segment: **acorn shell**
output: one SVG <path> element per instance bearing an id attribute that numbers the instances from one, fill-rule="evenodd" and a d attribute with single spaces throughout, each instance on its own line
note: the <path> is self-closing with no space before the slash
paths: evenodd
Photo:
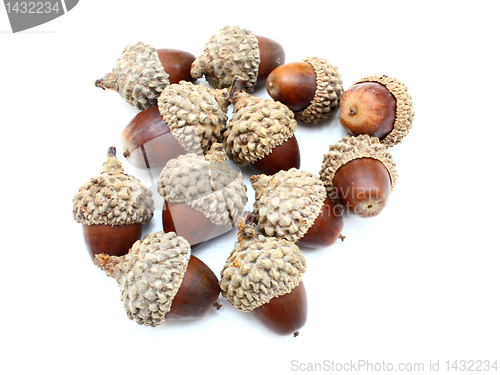
<path id="1" fill-rule="evenodd" d="M 252 92 L 257 81 L 258 70 L 260 62 L 260 54 L 258 46 L 258 40 L 254 34 L 249 30 L 236 26 L 226 26 L 216 34 L 212 36 L 205 46 L 203 54 L 194 61 L 191 68 L 191 76 L 194 78 L 200 78 L 204 76 L 208 82 L 212 87 L 220 89 L 230 87 L 234 77 L 239 76 L 245 80 L 245 91 Z"/>
<path id="2" fill-rule="evenodd" d="M 216 225 L 224 225 L 231 226 L 236 219 L 242 214 L 247 201 L 246 188 L 241 173 L 230 168 L 221 144 L 215 143 L 206 158 L 192 153 L 180 156 L 167 162 L 158 179 L 158 191 L 168 203 L 182 202 L 201 212 Z"/>
<path id="3" fill-rule="evenodd" d="M 215 90 L 200 84 L 194 84 L 190 82 L 182 81 L 178 84 L 172 84 L 164 90 L 158 100 L 158 107 L 163 119 L 169 127 L 172 134 L 186 152 L 202 155 L 208 151 L 213 143 L 222 142 L 222 138 L 227 122 L 227 109 L 230 103 L 228 97 L 228 89 Z"/>
<path id="4" fill-rule="evenodd" d="M 286 106 L 279 102 L 268 99 L 260 98 L 251 95 L 243 91 L 239 91 L 233 97 L 233 115 L 224 134 L 224 146 L 229 159 L 239 165 L 251 164 L 269 154 L 276 147 L 282 144 L 294 135 L 297 125 L 293 112 Z"/>
<path id="5" fill-rule="evenodd" d="M 153 193 L 137 179 L 130 175 L 124 173 L 123 166 L 116 156 L 108 156 L 99 175 L 92 178 L 80 187 L 78 192 L 73 199 L 73 214 L 76 221 L 86 225 L 114 225 L 143 224 L 150 221 L 154 213 L 154 203 L 152 197 Z"/>
<path id="6" fill-rule="evenodd" d="M 281 171 L 271 176 L 263 175 L 252 176 L 250 180 L 255 191 L 254 214 L 256 216 L 258 229 L 266 235 L 286 239 L 294 243 L 300 240 L 314 223 L 321 211 L 324 202 L 327 197 L 326 190 L 322 181 L 316 176 L 310 172 L 293 168 L 287 171 Z"/>
<path id="7" fill-rule="evenodd" d="M 316 74 L 316 90 L 313 100 L 307 108 L 299 112 L 295 113 L 297 120 L 310 123 L 316 123 L 327 118 L 338 106 L 342 95 L 344 91 L 342 86 L 343 82 L 337 67 L 332 66 L 327 59 L 312 57 L 308 57 L 302 61 L 309 63 L 313 67 Z"/>
<path id="8" fill-rule="evenodd" d="M 389 90 L 396 100 L 396 116 L 393 130 L 381 141 L 384 144 L 389 147 L 400 143 L 412 127 L 412 123 L 414 116 L 414 111 L 412 98 L 408 91 L 408 88 L 402 82 L 397 79 L 383 75 L 373 75 L 362 78 L 354 83 L 375 82 L 382 84 Z"/>
<path id="9" fill-rule="evenodd" d="M 324 154 L 322 165 L 319 175 L 325 186 L 328 195 L 333 201 L 337 201 L 337 194 L 333 186 L 333 180 L 338 169 L 352 160 L 367 157 L 379 160 L 386 168 L 389 174 L 391 181 L 391 192 L 394 188 L 398 176 L 396 170 L 396 165 L 393 160 L 391 155 L 387 150 L 387 146 L 381 142 L 378 138 L 367 135 L 356 136 L 345 137 L 340 141 L 335 144 L 330 146 L 328 153 Z"/>
<path id="10" fill-rule="evenodd" d="M 159 231 L 146 235 L 142 241 L 135 242 L 128 254 L 118 257 L 105 254 L 98 254 L 94 260 L 94 264 L 104 270 L 107 275 L 116 279 L 121 289 L 121 299 L 129 319 L 135 320 L 138 324 L 155 327 L 163 324 L 165 320 L 165 315 L 171 308 L 172 302 L 180 287 L 189 262 L 191 251 L 189 243 L 182 237 L 177 235 L 173 232 L 166 233 Z"/>
<path id="11" fill-rule="evenodd" d="M 238 225 L 239 229 L 238 240 L 233 250 L 228 257 L 221 273 L 220 285 L 222 295 L 239 310 L 247 312 L 268 303 L 271 299 L 288 293 L 298 285 L 306 268 L 306 261 L 300 249 L 293 243 L 287 240 L 264 236 L 258 232 L 254 224 L 245 224 L 244 219 L 240 218 Z"/>
<path id="12" fill-rule="evenodd" d="M 141 42 L 127 45 L 112 71 L 99 80 L 95 81 L 95 86 L 105 89 L 111 89 L 117 92 L 130 104 L 141 110 L 157 105 L 157 99 L 165 87 L 169 85 L 168 75 L 162 66 L 156 49 L 149 45 Z"/>

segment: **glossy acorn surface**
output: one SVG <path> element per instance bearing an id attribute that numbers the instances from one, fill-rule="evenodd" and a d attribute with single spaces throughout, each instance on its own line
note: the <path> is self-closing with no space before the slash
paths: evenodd
<path id="1" fill-rule="evenodd" d="M 165 71 L 170 76 L 168 77 L 170 84 L 175 84 L 183 81 L 195 82 L 197 79 L 191 77 L 190 71 L 191 65 L 196 58 L 193 54 L 181 50 L 173 49 L 158 49 L 157 51 L 160 62 Z"/>
<path id="2" fill-rule="evenodd" d="M 114 226 L 102 224 L 98 225 L 82 225 L 84 240 L 88 251 L 92 259 L 93 259 L 96 254 L 107 254 L 117 256 L 121 256 L 127 254 L 129 250 L 136 241 L 141 239 L 142 233 L 142 224 L 116 225 Z"/>
<path id="3" fill-rule="evenodd" d="M 298 143 L 294 134 L 293 136 L 278 146 L 272 149 L 272 152 L 248 166 L 257 174 L 265 174 L 269 175 L 274 174 L 282 170 L 287 170 L 293 168 L 300 169 L 300 152 Z"/>
<path id="4" fill-rule="evenodd" d="M 264 85 L 269 74 L 280 65 L 284 64 L 285 60 L 285 53 L 283 48 L 280 44 L 273 40 L 262 36 L 256 36 L 258 41 L 258 45 L 260 56 L 260 63 L 258 69 L 257 79 L 256 86 L 260 86 Z"/>

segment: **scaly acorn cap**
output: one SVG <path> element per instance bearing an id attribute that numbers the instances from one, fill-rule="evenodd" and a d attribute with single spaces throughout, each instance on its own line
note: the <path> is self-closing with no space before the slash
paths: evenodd
<path id="1" fill-rule="evenodd" d="M 95 265 L 105 271 L 107 275 L 116 279 L 121 290 L 121 299 L 128 317 L 141 325 L 156 327 L 163 324 L 165 320 L 165 314 L 170 311 L 172 302 L 180 287 L 190 259 L 191 251 L 189 243 L 182 237 L 177 235 L 173 232 L 166 233 L 160 231 L 146 235 L 142 241 L 136 241 L 127 255 L 121 256 L 112 256 L 105 254 L 97 254 L 94 260 Z"/>
<path id="2" fill-rule="evenodd" d="M 308 57 L 302 61 L 311 64 L 316 74 L 316 90 L 313 100 L 307 108 L 299 112 L 295 113 L 297 120 L 310 123 L 316 123 L 327 118 L 334 110 L 339 105 L 340 99 L 344 91 L 342 86 L 343 82 L 337 67 L 332 66 L 327 59 L 312 57 Z"/>
<path id="3" fill-rule="evenodd" d="M 263 175 L 255 175 L 251 177 L 250 182 L 255 191 L 254 214 L 256 218 L 258 229 L 266 235 L 286 239 L 294 243 L 300 240 L 314 223 L 321 211 L 324 202 L 327 197 L 326 190 L 323 183 L 317 176 L 310 172 L 293 168 L 286 171 L 281 171 L 271 176 Z"/>
<path id="4" fill-rule="evenodd" d="M 204 75 L 210 86 L 220 89 L 230 87 L 235 76 L 241 76 L 245 81 L 245 91 L 252 92 L 256 83 L 260 61 L 260 52 L 258 46 L 258 40 L 254 34 L 249 30 L 235 26 L 226 26 L 216 34 L 212 36 L 205 46 L 203 54 L 194 61 L 191 68 L 191 76 L 194 78 L 200 78 Z"/>
<path id="5" fill-rule="evenodd" d="M 280 145 L 293 136 L 298 124 L 294 118 L 294 114 L 288 107 L 281 103 L 270 99 L 259 98 L 251 95 L 243 91 L 237 91 L 232 95 L 233 109 L 233 115 L 224 134 L 224 146 L 229 159 L 239 165 L 251 164 L 269 154 L 276 147 Z"/>
<path id="6" fill-rule="evenodd" d="M 149 45 L 141 42 L 127 45 L 112 71 L 99 80 L 95 81 L 95 86 L 104 89 L 111 89 L 117 92 L 130 104 L 141 110 L 157 105 L 157 99 L 165 87 L 169 85 L 169 75 L 164 71 L 157 53 L 156 49 Z"/>
<path id="7" fill-rule="evenodd" d="M 306 268 L 306 261 L 300 249 L 292 242 L 286 240 L 263 236 L 258 231 L 254 223 L 249 223 L 241 216 L 238 220 L 239 235 L 237 243 L 227 259 L 226 263 L 221 272 L 220 286 L 222 295 L 239 310 L 247 312 L 252 310 L 269 302 L 272 298 L 281 296 L 290 292 L 298 285 Z"/>
<path id="8" fill-rule="evenodd" d="M 381 162 L 386 168 L 389 174 L 391 181 L 391 192 L 394 188 L 398 176 L 396 170 L 396 165 L 393 160 L 391 155 L 387 150 L 387 146 L 381 142 L 378 138 L 364 134 L 357 136 L 349 136 L 345 137 L 340 141 L 335 144 L 330 146 L 328 153 L 324 154 L 322 165 L 319 175 L 325 185 L 328 195 L 334 202 L 337 201 L 337 193 L 333 186 L 333 180 L 338 169 L 352 160 L 366 157 L 375 159 Z"/>
<path id="9" fill-rule="evenodd" d="M 400 143 L 412 127 L 412 123 L 414 116 L 414 109 L 411 95 L 409 94 L 407 86 L 397 79 L 383 75 L 373 75 L 362 78 L 354 83 L 375 82 L 382 84 L 389 90 L 396 100 L 396 116 L 393 130 L 381 141 L 384 144 L 389 147 Z"/>
<path id="10" fill-rule="evenodd" d="M 116 147 L 109 147 L 108 156 L 104 163 L 100 174 L 92 178 L 80 187 L 78 192 L 73 199 L 73 214 L 76 221 L 85 225 L 124 225 L 150 222 L 154 213 L 154 202 L 152 198 L 153 193 L 137 179 L 130 175 L 124 173 L 123 167 L 116 155 Z"/>
<path id="11" fill-rule="evenodd" d="M 174 137 L 186 152 L 202 155 L 208 151 L 213 143 L 222 142 L 222 138 L 227 122 L 227 109 L 229 105 L 228 89 L 218 90 L 207 87 L 202 84 L 194 84 L 190 82 L 182 81 L 178 84 L 173 84 L 165 88 L 158 100 L 159 111 Z"/>
<path id="12" fill-rule="evenodd" d="M 246 195 L 247 188 L 244 183 L 242 174 L 230 168 L 221 144 L 215 143 L 205 157 L 197 155 L 192 153 L 180 156 L 167 162 L 158 179 L 157 187 L 160 194 L 169 203 L 182 202 L 202 213 L 216 225 L 224 225 L 231 226 L 236 219 L 243 213 L 244 207 L 248 199 Z"/>

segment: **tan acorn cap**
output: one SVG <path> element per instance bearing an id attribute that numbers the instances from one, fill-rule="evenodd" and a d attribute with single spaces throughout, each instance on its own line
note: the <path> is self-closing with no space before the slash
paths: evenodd
<path id="1" fill-rule="evenodd" d="M 297 125 L 293 112 L 286 106 L 279 102 L 268 99 L 260 98 L 251 95 L 243 91 L 239 91 L 234 94 L 233 99 L 233 115 L 224 134 L 224 147 L 229 158 L 238 165 L 242 165 L 251 164 L 269 154 L 276 147 L 282 144 L 294 135 Z"/>
<path id="2" fill-rule="evenodd" d="M 302 61 L 312 65 L 316 74 L 316 89 L 314 99 L 307 108 L 299 112 L 295 113 L 297 120 L 312 123 L 316 123 L 327 118 L 339 104 L 340 99 L 344 91 L 342 86 L 343 82 L 337 67 L 332 66 L 327 59 L 312 57 L 308 57 Z"/>
<path id="3" fill-rule="evenodd" d="M 320 213 L 327 195 L 323 182 L 311 172 L 293 168 L 286 171 L 281 171 L 271 176 L 263 175 L 255 175 L 251 177 L 250 181 L 255 191 L 254 213 L 257 221 L 258 229 L 266 235 L 286 239 L 294 243 L 300 240 L 314 223 Z"/>
<path id="4" fill-rule="evenodd" d="M 141 42 L 127 45 L 112 71 L 99 80 L 95 81 L 95 86 L 104 89 L 111 89 L 117 92 L 130 104 L 141 110 L 157 105 L 157 99 L 165 87 L 169 85 L 169 75 L 164 71 L 157 53 L 156 49 L 149 45 Z"/>
<path id="5" fill-rule="evenodd" d="M 204 74 L 206 79 L 212 87 L 220 89 L 230 87 L 235 76 L 241 76 L 245 81 L 245 90 L 249 92 L 253 91 L 257 78 L 260 61 L 260 53 L 256 36 L 249 30 L 236 26 L 226 26 L 216 34 L 212 36 L 205 46 L 203 54 L 194 61 L 191 68 L 191 76 L 194 78 L 201 78 Z"/>
<path id="6" fill-rule="evenodd" d="M 237 243 L 227 259 L 226 263 L 221 272 L 220 286 L 222 295 L 233 305 L 238 309 L 247 312 L 252 310 L 269 302 L 272 298 L 281 296 L 290 292 L 298 285 L 306 268 L 306 261 L 300 249 L 293 243 L 284 239 L 279 239 L 272 237 L 267 237 L 260 234 L 254 224 L 247 224 L 241 216 L 238 220 L 239 235 Z"/>
<path id="7" fill-rule="evenodd" d="M 248 199 L 246 195 L 246 187 L 244 183 L 242 174 L 230 168 L 221 144 L 215 143 L 208 154 L 204 157 L 192 153 L 180 156 L 167 162 L 158 179 L 158 191 L 168 203 L 182 202 L 202 213 L 216 225 L 226 225 L 231 226 L 236 219 L 243 213 L 244 207 Z"/>
<path id="8" fill-rule="evenodd" d="M 396 170 L 396 165 L 393 160 L 391 155 L 387 150 L 387 146 L 380 142 L 378 138 L 367 135 L 360 135 L 358 136 L 349 136 L 345 137 L 340 141 L 335 144 L 330 146 L 328 153 L 324 154 L 324 157 L 320 174 L 320 179 L 324 182 L 328 195 L 332 200 L 336 201 L 338 197 L 333 185 L 333 180 L 338 169 L 352 160 L 366 157 L 376 159 L 383 163 L 389 173 L 391 181 L 391 192 L 396 184 L 398 176 Z"/>
<path id="9" fill-rule="evenodd" d="M 227 117 L 226 112 L 230 103 L 228 97 L 228 89 L 215 90 L 200 84 L 194 84 L 190 82 L 182 81 L 178 84 L 173 84 L 165 88 L 158 100 L 159 111 L 174 137 L 186 152 L 202 155 L 208 151 L 213 143 L 222 141 L 222 136 L 226 127 Z"/>
<path id="10" fill-rule="evenodd" d="M 108 150 L 108 156 L 99 175 L 92 178 L 79 188 L 78 192 L 73 199 L 73 214 L 76 221 L 85 225 L 98 225 L 103 224 L 112 226 L 116 225 L 141 224 L 149 222 L 153 216 L 154 210 L 153 193 L 137 179 L 125 173 L 122 165 L 116 156 L 116 148 L 112 147 Z"/>
<path id="11" fill-rule="evenodd" d="M 396 99 L 396 117 L 393 130 L 381 141 L 384 144 L 389 147 L 400 143 L 412 127 L 412 123 L 414 116 L 414 112 L 412 98 L 409 93 L 407 87 L 402 82 L 395 78 L 384 76 L 386 75 L 373 75 L 362 78 L 354 83 L 371 82 L 378 82 L 386 87 Z"/>
<path id="12" fill-rule="evenodd" d="M 165 320 L 165 314 L 170 311 L 172 303 L 182 283 L 191 255 L 191 249 L 189 243 L 182 237 L 177 235 L 173 232 L 166 233 L 160 231 L 146 235 L 142 241 L 136 241 L 127 255 L 121 256 L 112 256 L 105 254 L 97 254 L 94 260 L 94 264 L 104 270 L 107 275 L 116 279 L 121 290 L 121 299 L 129 319 L 135 320 L 138 324 L 155 327 L 163 324 Z"/>

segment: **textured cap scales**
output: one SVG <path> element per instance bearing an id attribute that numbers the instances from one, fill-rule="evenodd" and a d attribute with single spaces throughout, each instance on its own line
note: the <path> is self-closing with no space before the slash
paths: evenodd
<path id="1" fill-rule="evenodd" d="M 355 136 L 345 137 L 340 141 L 335 144 L 330 146 L 329 152 L 324 155 L 322 166 L 320 173 L 320 178 L 325 185 L 329 197 L 333 200 L 337 199 L 336 193 L 333 185 L 333 181 L 336 171 L 342 166 L 352 160 L 367 157 L 378 160 L 383 163 L 389 173 L 391 180 L 391 187 L 393 190 L 398 176 L 396 172 L 396 166 L 391 155 L 387 150 L 387 146 L 380 142 L 378 138 L 367 136 L 369 135 L 360 135 L 356 137 Z"/>
<path id="2" fill-rule="evenodd" d="M 229 256 L 221 273 L 220 287 L 223 296 L 238 309 L 244 311 L 250 311 L 269 302 L 272 298 L 287 294 L 298 285 L 306 268 L 306 261 L 302 253 L 295 244 L 286 240 L 263 236 L 259 234 L 254 224 L 245 224 L 245 219 L 240 218 L 238 224 L 239 231 L 237 243 Z"/>
<path id="3" fill-rule="evenodd" d="M 227 117 L 226 113 L 229 105 L 228 93 L 228 89 L 218 90 L 211 89 L 201 84 L 193 84 L 182 80 L 179 84 L 173 84 L 167 87 L 162 93 L 158 100 L 158 108 L 164 120 L 169 127 L 172 134 L 186 152 L 202 155 L 208 151 L 211 145 L 215 142 L 222 142 L 222 135 L 226 127 Z"/>
<path id="4" fill-rule="evenodd" d="M 295 114 L 297 120 L 312 123 L 316 123 L 327 118 L 339 104 L 340 99 L 344 91 L 342 85 L 343 83 L 337 67 L 332 66 L 327 59 L 312 57 L 308 57 L 303 61 L 312 65 L 316 74 L 316 89 L 314 99 L 307 108 Z"/>
<path id="5" fill-rule="evenodd" d="M 229 158 L 237 164 L 242 165 L 251 164 L 267 155 L 275 148 L 293 136 L 297 127 L 297 123 L 291 110 L 286 106 L 279 102 L 268 99 L 259 98 L 242 91 L 235 93 L 233 97 L 233 115 L 224 134 L 224 144 L 226 152 Z"/>
<path id="6" fill-rule="evenodd" d="M 193 154 L 182 155 L 167 162 L 158 179 L 158 192 L 164 197 L 167 202 L 183 202 L 189 206 L 201 212 L 216 225 L 231 225 L 242 214 L 247 201 L 246 190 L 242 174 L 230 168 L 221 144 L 215 143 L 208 154 L 204 157 Z"/>
<path id="7" fill-rule="evenodd" d="M 412 126 L 412 122 L 414 117 L 414 112 L 412 98 L 409 93 L 407 87 L 402 82 L 395 78 L 384 76 L 386 75 L 373 75 L 361 79 L 355 82 L 357 83 L 368 82 L 376 82 L 385 86 L 396 99 L 396 116 L 393 130 L 384 138 L 381 142 L 390 147 L 394 145 L 399 144 L 408 133 Z"/>
<path id="8" fill-rule="evenodd" d="M 237 26 L 226 26 L 216 34 L 212 36 L 205 46 L 203 54 L 194 61 L 191 68 L 191 76 L 194 78 L 200 78 L 204 75 L 211 86 L 215 88 L 226 88 L 230 86 L 235 76 L 241 76 L 245 81 L 245 91 L 252 92 L 257 79 L 258 69 L 260 62 L 260 54 L 258 46 L 258 41 L 251 31 Z"/>
<path id="9" fill-rule="evenodd" d="M 271 176 L 263 175 L 252 176 L 250 180 L 255 191 L 254 214 L 257 219 L 258 229 L 267 235 L 286 239 L 295 243 L 303 237 L 320 213 L 324 202 L 327 197 L 326 190 L 322 181 L 311 172 L 299 170 L 293 168 L 287 171 L 281 171 Z"/>
<path id="10" fill-rule="evenodd" d="M 73 199 L 73 214 L 76 221 L 86 225 L 124 225 L 150 222 L 154 212 L 154 204 L 151 191 L 146 188 L 138 179 L 124 173 L 123 166 L 116 156 L 116 149 L 112 146 L 108 151 L 108 156 L 99 175 L 92 178 L 79 188 L 78 192 Z"/>
<path id="11" fill-rule="evenodd" d="M 190 259 L 191 251 L 189 243 L 182 237 L 178 236 L 173 232 L 166 233 L 159 231 L 146 235 L 142 241 L 136 241 L 127 255 L 118 257 L 104 254 L 99 254 L 95 257 L 94 264 L 104 270 L 107 275 L 116 279 L 121 289 L 121 299 L 129 319 L 134 320 L 139 324 L 154 327 L 164 324 L 165 314 L 170 311 L 172 302 L 180 287 Z"/>
<path id="12" fill-rule="evenodd" d="M 139 42 L 127 46 L 111 72 L 95 82 L 95 86 L 105 89 L 111 89 L 117 92 L 130 104 L 141 110 L 157 105 L 157 99 L 165 87 L 169 84 L 168 75 L 164 70 L 159 59 L 156 49 L 145 43 Z"/>

